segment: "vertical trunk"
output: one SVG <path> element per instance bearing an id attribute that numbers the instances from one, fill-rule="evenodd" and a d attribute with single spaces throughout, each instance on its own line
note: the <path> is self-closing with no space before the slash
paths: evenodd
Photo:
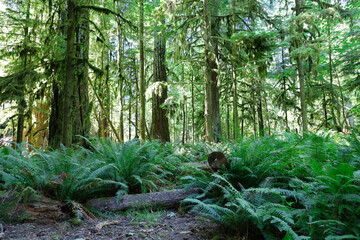
<path id="1" fill-rule="evenodd" d="M 185 108 L 186 104 L 186 97 L 187 96 L 183 95 L 182 108 L 183 127 L 182 128 L 182 142 L 183 146 L 185 144 L 186 130 L 186 112 Z M 182 75 L 182 80 L 185 84 L 185 76 L 184 65 L 182 65 L 182 70 L 181 77 Z"/>
<path id="2" fill-rule="evenodd" d="M 263 118 L 262 101 L 261 91 L 260 89 L 261 83 L 259 83 L 259 87 L 258 85 L 256 93 L 257 97 L 257 110 L 258 116 L 259 132 L 259 136 L 264 136 L 264 122 Z"/>
<path id="3" fill-rule="evenodd" d="M 341 131 L 340 114 L 338 114 L 338 120 L 335 114 L 335 108 L 338 109 L 337 104 L 335 100 L 335 93 L 333 85 L 333 74 L 332 57 L 332 53 L 331 34 L 330 24 L 330 20 L 328 17 L 327 21 L 328 29 L 328 37 L 329 57 L 329 67 L 330 85 L 330 89 L 331 109 L 331 113 L 333 121 L 334 127 L 339 131 Z"/>
<path id="4" fill-rule="evenodd" d="M 24 51 L 23 64 L 24 75 L 22 78 L 22 82 L 21 91 L 24 95 L 25 94 L 26 88 L 24 79 L 26 79 L 26 75 L 28 60 L 28 43 L 30 40 L 29 32 L 29 28 L 27 25 L 29 21 L 30 17 L 30 3 L 29 1 L 27 5 L 26 16 L 26 21 L 24 29 L 24 42 L 23 47 Z M 26 102 L 24 96 L 20 96 L 22 97 L 18 100 L 18 106 L 17 108 L 18 112 L 17 133 L 16 142 L 19 143 L 23 142 L 23 133 L 25 117 L 24 114 L 26 106 Z"/>
<path id="5" fill-rule="evenodd" d="M 131 120 L 132 114 L 131 107 L 131 103 L 132 105 L 131 100 L 132 99 L 130 96 L 129 100 L 128 109 L 128 140 L 130 141 L 132 137 L 131 132 L 131 124 L 132 126 Z"/>
<path id="6" fill-rule="evenodd" d="M 140 12 L 140 16 L 139 23 L 140 21 L 139 32 L 140 37 L 139 35 L 140 42 L 139 40 L 140 50 L 140 90 L 139 94 L 140 102 L 140 135 L 141 139 L 145 139 L 145 126 L 145 103 L 146 105 L 145 98 L 145 70 L 144 63 L 145 65 L 144 58 L 144 0 L 140 0 L 139 2 Z"/>
<path id="7" fill-rule="evenodd" d="M 303 59 L 299 56 L 296 57 L 298 71 L 298 75 L 300 87 L 300 100 L 301 110 L 302 124 L 302 128 L 303 132 L 308 132 L 308 126 L 307 107 L 305 91 L 305 83 L 304 66 Z M 300 16 L 303 6 L 303 0 L 296 0 L 295 2 L 296 16 Z M 297 23 L 297 32 L 298 32 L 300 36 L 303 32 L 303 22 L 302 24 L 299 20 Z M 297 41 L 297 45 L 298 49 L 302 45 L 301 41 Z"/>
<path id="8" fill-rule="evenodd" d="M 18 113 L 19 117 L 18 115 L 17 129 L 16 142 L 19 143 L 23 142 L 23 133 L 25 117 L 24 115 L 24 111 L 26 107 L 26 102 L 24 98 L 22 96 L 22 98 L 18 103 L 18 108 L 17 106 Z"/>
<path id="9" fill-rule="evenodd" d="M 253 127 L 254 135 L 256 138 L 257 134 L 257 129 L 256 112 L 256 101 L 257 103 L 255 95 L 256 90 L 252 90 L 252 94 L 251 92 L 252 98 L 252 104 L 251 109 L 252 107 Z"/>
<path id="10" fill-rule="evenodd" d="M 289 132 L 290 130 L 288 122 L 288 117 L 287 100 L 287 90 L 286 85 L 285 68 L 285 60 L 284 47 L 282 47 L 281 50 L 281 56 L 282 60 L 281 64 L 282 74 L 283 75 L 282 80 L 282 86 L 284 94 L 283 100 L 285 101 L 284 105 L 285 121 L 286 132 Z M 284 41 L 284 35 L 281 36 L 282 41 Z"/>
<path id="11" fill-rule="evenodd" d="M 227 138 L 229 141 L 230 137 L 230 108 L 228 103 L 226 106 L 226 120 L 227 134 Z"/>
<path id="12" fill-rule="evenodd" d="M 173 118 L 174 116 L 173 123 L 173 142 L 175 142 L 176 138 L 176 117 L 174 113 L 174 115 Z"/>
<path id="13" fill-rule="evenodd" d="M 167 84 L 166 86 L 167 79 L 165 62 L 166 44 L 164 30 L 160 31 L 156 28 L 154 35 L 154 53 L 153 76 L 153 82 L 158 84 L 157 88 L 160 88 L 160 92 L 156 91 L 152 94 L 152 114 L 151 137 L 154 139 L 159 139 L 163 142 L 169 142 L 170 140 L 169 126 L 166 109 L 162 106 L 167 98 Z M 165 18 L 158 20 L 160 26 L 165 26 Z"/>
<path id="14" fill-rule="evenodd" d="M 135 75 L 135 85 L 136 89 L 135 100 L 135 138 L 139 138 L 139 134 L 138 136 L 139 130 L 139 115 L 138 111 L 139 107 L 139 81 L 137 72 L 137 68 L 134 59 L 134 65 L 133 63 Z"/>
<path id="15" fill-rule="evenodd" d="M 191 100 L 192 116 L 192 141 L 194 145 L 195 139 L 195 110 L 194 87 L 194 78 L 193 80 L 194 76 L 193 71 L 191 73 Z"/>
<path id="16" fill-rule="evenodd" d="M 76 137 L 78 135 L 88 137 L 90 132 L 90 115 L 88 90 L 88 70 L 89 48 L 89 10 L 85 9 L 81 9 L 79 13 L 79 23 L 76 27 L 76 42 L 77 42 L 75 55 L 76 53 L 75 78 L 76 78 L 74 95 L 75 99 L 73 105 L 74 103 L 75 110 L 74 112 L 75 116 L 73 124 L 73 137 L 72 143 L 80 144 L 84 146 L 88 143 L 84 139 Z"/>
<path id="17" fill-rule="evenodd" d="M 185 108 L 186 104 L 186 98 L 185 95 L 183 99 L 182 110 L 183 123 L 182 130 L 182 142 L 183 146 L 185 144 L 186 132 L 186 112 Z"/>
<path id="18" fill-rule="evenodd" d="M 242 113 L 241 124 L 241 136 L 244 136 L 244 109 L 242 109 Z"/>
<path id="19" fill-rule="evenodd" d="M 264 120 L 262 106 L 262 84 L 264 81 L 266 77 L 267 71 L 265 63 L 258 63 L 258 72 L 259 78 L 257 82 L 256 92 L 257 98 L 257 108 L 258 118 L 259 130 L 259 134 L 260 136 L 264 136 Z"/>
<path id="20" fill-rule="evenodd" d="M 63 126 L 61 114 L 62 104 L 60 89 L 59 82 L 55 79 L 53 79 L 52 84 L 52 93 L 51 106 L 51 110 L 49 124 L 49 146 L 54 149 L 58 148 L 60 145 L 62 138 L 62 126 Z M 60 65 L 63 66 L 63 64 Z M 62 69 L 62 67 L 59 68 Z"/>
<path id="21" fill-rule="evenodd" d="M 109 84 L 110 78 L 109 67 L 109 58 L 107 52 L 106 54 L 106 63 L 105 70 L 106 68 L 105 87 L 104 106 L 102 110 L 103 110 L 103 137 L 108 137 L 110 136 L 109 125 L 111 109 L 110 108 L 110 89 Z M 109 119 L 107 117 L 108 115 Z"/>
<path id="22" fill-rule="evenodd" d="M 236 78 L 237 80 L 236 71 L 236 64 L 234 59 L 232 62 L 232 81 L 233 101 L 233 135 L 234 139 L 237 139 L 238 125 L 238 108 L 237 103 L 238 105 L 237 87 Z M 232 0 L 232 32 L 235 33 L 236 21 L 235 2 L 235 0 Z M 236 52 L 235 44 L 233 44 L 233 50 L 232 54 L 235 54 Z"/>
<path id="23" fill-rule="evenodd" d="M 75 14 L 75 5 L 73 0 L 67 0 L 68 8 L 68 19 L 67 40 L 67 44 L 65 60 L 65 73 L 66 71 L 64 82 L 64 93 L 63 116 L 63 133 L 62 142 L 65 146 L 69 147 L 72 142 L 72 117 L 73 109 L 72 107 L 74 91 L 74 87 L 73 85 L 75 81 L 74 62 L 74 49 L 76 17 Z"/>
<path id="24" fill-rule="evenodd" d="M 118 64 L 118 76 L 119 80 L 118 84 L 119 88 L 119 134 L 121 141 L 124 141 L 124 131 L 123 102 L 123 81 L 124 79 L 122 73 L 122 55 L 123 51 L 122 46 L 122 40 L 121 23 L 119 18 L 117 18 L 117 28 L 118 48 L 118 55 L 117 57 L 118 61 L 117 66 Z M 118 11 L 120 14 L 120 9 L 118 1 L 117 4 Z"/>
<path id="25" fill-rule="evenodd" d="M 325 121 L 324 119 L 325 123 L 325 127 L 327 130 L 328 126 L 328 122 L 327 119 L 328 119 L 327 115 L 327 111 L 326 104 L 327 106 L 326 101 L 326 95 L 327 94 L 323 93 L 323 106 Z"/>
<path id="26" fill-rule="evenodd" d="M 212 142 L 217 142 L 220 140 L 221 132 L 220 111 L 219 100 L 218 75 L 217 70 L 218 70 L 217 61 L 216 61 L 218 53 L 218 42 L 216 38 L 217 33 L 219 28 L 219 24 L 215 16 L 216 16 L 217 12 L 218 0 L 204 0 L 204 18 L 205 26 L 204 30 L 205 50 L 205 70 L 206 74 L 205 95 L 205 116 L 206 136 L 206 140 Z"/>

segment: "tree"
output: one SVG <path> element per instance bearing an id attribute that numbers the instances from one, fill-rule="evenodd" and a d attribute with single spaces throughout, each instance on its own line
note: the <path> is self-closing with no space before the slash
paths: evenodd
<path id="1" fill-rule="evenodd" d="M 221 134 L 220 107 L 219 101 L 220 97 L 219 95 L 218 76 L 218 67 L 217 63 L 218 53 L 218 48 L 217 33 L 219 29 L 219 22 L 216 18 L 217 11 L 218 7 L 218 0 L 204 0 L 204 25 L 205 61 L 205 116 L 206 136 L 206 140 L 212 142 L 217 142 L 220 140 Z"/>
<path id="2" fill-rule="evenodd" d="M 139 130 L 141 139 L 145 139 L 146 138 L 145 133 L 146 128 L 145 115 L 145 110 L 146 112 L 145 106 L 146 102 L 145 101 L 145 87 L 146 89 L 145 82 L 145 66 L 144 45 L 144 0 L 139 0 L 140 15 L 139 16 L 139 37 L 140 59 L 140 80 L 139 78 L 140 84 L 139 90 L 140 106 L 140 119 Z"/>
<path id="3" fill-rule="evenodd" d="M 169 126 L 167 115 L 167 111 L 164 105 L 165 101 L 168 97 L 167 80 L 166 68 L 165 63 L 166 62 L 165 55 L 166 50 L 165 27 L 165 19 L 162 13 L 161 15 L 156 17 L 159 20 L 155 21 L 156 25 L 154 35 L 154 51 L 153 74 L 153 84 L 157 85 L 155 90 L 152 95 L 152 119 L 151 134 L 151 138 L 155 139 L 159 139 L 164 142 L 170 141 Z"/>

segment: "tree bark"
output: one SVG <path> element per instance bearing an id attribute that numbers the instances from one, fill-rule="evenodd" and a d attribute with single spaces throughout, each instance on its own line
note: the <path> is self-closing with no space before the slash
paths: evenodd
<path id="1" fill-rule="evenodd" d="M 117 16 L 117 28 L 118 48 L 118 54 L 117 58 L 118 62 L 117 61 L 118 73 L 119 100 L 119 136 L 121 141 L 124 141 L 124 124 L 123 103 L 124 105 L 123 98 L 123 84 L 124 86 L 123 80 L 124 80 L 122 72 L 122 56 L 123 52 L 122 45 L 122 36 L 121 23 L 119 18 Z M 119 15 L 120 13 L 120 6 L 118 1 L 117 3 L 117 7 Z M 131 107 L 129 107 L 130 111 L 130 117 L 131 115 Z M 130 131 L 128 135 L 131 135 Z"/>
<path id="2" fill-rule="evenodd" d="M 164 30 L 160 30 L 156 27 L 154 35 L 154 53 L 153 76 L 153 82 L 156 84 L 158 89 L 152 94 L 152 114 L 151 137 L 153 139 L 159 139 L 163 142 L 169 142 L 170 140 L 169 125 L 167 115 L 167 111 L 163 105 L 167 97 L 167 79 L 165 62 L 166 62 L 165 56 L 166 52 L 166 41 L 164 33 Z M 165 18 L 158 20 L 158 26 L 164 26 L 165 22 Z"/>
<path id="3" fill-rule="evenodd" d="M 28 42 L 30 42 L 29 29 L 30 28 L 26 25 L 29 23 L 30 19 L 30 2 L 28 2 L 26 12 L 26 21 L 24 29 L 24 42 L 23 47 L 24 51 L 23 64 L 23 68 L 25 73 L 23 77 L 22 78 L 22 82 L 21 91 L 24 95 L 26 91 L 25 81 L 23 80 L 26 79 L 26 75 L 28 62 Z M 25 96 L 21 96 L 20 100 L 18 102 L 18 108 L 17 106 L 18 114 L 17 131 L 16 138 L 16 142 L 19 143 L 23 142 L 23 134 L 25 118 L 24 114 L 26 106 Z"/>
<path id="4" fill-rule="evenodd" d="M 205 24 L 204 29 L 205 53 L 205 75 L 206 79 L 205 88 L 205 116 L 206 136 L 206 140 L 210 142 L 219 142 L 221 134 L 220 107 L 219 102 L 218 71 L 217 59 L 218 55 L 218 42 L 216 38 L 217 33 L 219 28 L 219 23 L 215 17 L 217 12 L 218 0 L 204 0 L 204 20 Z"/>
<path id="5" fill-rule="evenodd" d="M 139 0 L 140 13 L 139 20 L 140 23 L 139 30 L 140 60 L 140 90 L 139 94 L 140 102 L 140 125 L 139 123 L 140 137 L 141 139 L 145 140 L 146 137 L 145 132 L 145 123 L 145 103 L 146 105 L 145 98 L 145 70 L 144 63 L 145 65 L 144 52 L 144 0 Z"/>
<path id="6" fill-rule="evenodd" d="M 194 77 L 193 70 L 192 68 L 191 77 L 191 100 L 192 116 L 192 120 L 191 118 L 192 124 L 192 139 L 193 145 L 195 142 L 195 105 L 194 88 Z"/>
<path id="7" fill-rule="evenodd" d="M 180 190 L 176 190 L 170 191 L 149 193 L 132 195 L 124 195 L 118 204 L 116 197 L 97 199 L 95 199 L 88 201 L 87 205 L 102 211 L 122 211 L 126 210 L 130 208 L 137 208 L 135 209 L 144 208 L 158 207 L 169 208 L 176 208 L 180 206 L 180 202 L 190 195 L 199 193 L 199 189 L 189 189 L 188 191 Z"/>
<path id="8" fill-rule="evenodd" d="M 235 56 L 233 56 L 232 65 L 232 83 L 233 103 L 233 138 L 236 139 L 238 138 L 238 118 L 239 120 L 238 111 L 238 106 L 237 83 L 236 65 L 235 60 Z M 235 0 L 232 0 L 232 32 L 235 33 L 236 23 Z M 236 51 L 236 46 L 234 43 L 232 49 L 232 54 L 235 55 Z"/>
<path id="9" fill-rule="evenodd" d="M 66 71 L 64 82 L 64 93 L 63 116 L 63 133 L 62 142 L 66 147 L 70 147 L 72 140 L 72 135 L 73 131 L 72 127 L 73 111 L 73 103 L 75 75 L 74 68 L 74 54 L 75 28 L 76 24 L 75 3 L 71 0 L 67 0 L 68 10 L 68 18 L 67 41 L 66 39 L 67 44 L 65 56 L 65 73 Z"/>
<path id="10" fill-rule="evenodd" d="M 88 70 L 89 48 L 89 18 L 90 14 L 88 9 L 81 9 L 78 14 L 79 16 L 79 22 L 76 26 L 76 45 L 75 54 L 76 64 L 74 67 L 76 68 L 75 73 L 76 83 L 74 93 L 75 98 L 74 103 L 75 110 L 74 112 L 75 116 L 73 124 L 72 143 L 77 144 L 84 146 L 88 143 L 85 140 L 85 139 L 77 137 L 77 135 L 89 137 L 91 123 L 90 120 L 90 115 L 88 90 Z"/>

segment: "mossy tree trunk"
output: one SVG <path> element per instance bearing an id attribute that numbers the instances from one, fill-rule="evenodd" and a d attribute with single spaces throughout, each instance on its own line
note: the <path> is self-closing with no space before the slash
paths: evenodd
<path id="1" fill-rule="evenodd" d="M 159 139 L 163 142 L 169 142 L 170 140 L 169 125 L 167 115 L 167 111 L 163 105 L 168 96 L 167 93 L 168 89 L 166 84 L 167 82 L 166 67 L 165 65 L 166 41 L 164 33 L 164 30 L 160 30 L 156 27 L 154 35 L 154 52 L 153 75 L 153 82 L 157 84 L 158 89 L 152 94 L 152 117 L 151 134 L 151 138 L 155 139 Z M 165 20 L 162 16 L 159 22 L 158 26 L 164 26 Z"/>
<path id="2" fill-rule="evenodd" d="M 204 0 L 204 4 L 203 8 L 204 14 L 204 30 L 205 52 L 205 98 L 205 118 L 206 136 L 206 140 L 210 142 L 217 142 L 220 140 L 221 132 L 220 109 L 219 102 L 220 95 L 219 93 L 218 78 L 218 67 L 217 63 L 218 53 L 218 44 L 217 35 L 219 28 L 219 23 L 216 17 L 217 12 L 218 8 L 218 0 Z"/>
<path id="3" fill-rule="evenodd" d="M 67 43 L 66 47 L 65 60 L 65 68 L 64 91 L 64 102 L 62 111 L 63 113 L 63 131 L 62 142 L 65 146 L 69 147 L 72 143 L 72 139 L 73 129 L 72 123 L 74 111 L 74 106 L 73 106 L 75 86 L 74 87 L 75 79 L 74 59 L 75 47 L 74 48 L 75 37 L 76 15 L 75 4 L 73 0 L 68 0 L 67 3 L 68 21 L 67 28 Z"/>
<path id="4" fill-rule="evenodd" d="M 66 44 L 65 59 L 59 65 L 57 69 L 57 79 L 54 80 L 52 88 L 53 92 L 51 110 L 49 129 L 49 146 L 53 148 L 59 148 L 61 143 L 68 147 L 75 143 L 84 145 L 85 141 L 74 136 L 79 135 L 88 137 L 90 129 L 90 113 L 88 91 L 88 66 L 89 44 L 89 11 L 85 9 L 76 9 L 76 1 L 69 0 L 63 5 L 63 9 L 59 10 L 60 20 L 59 26 L 63 26 L 66 22 L 66 27 L 60 28 L 60 35 L 66 35 Z"/>

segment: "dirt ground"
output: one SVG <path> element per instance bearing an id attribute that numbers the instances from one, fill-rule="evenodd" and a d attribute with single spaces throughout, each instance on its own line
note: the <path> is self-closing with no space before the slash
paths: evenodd
<path id="1" fill-rule="evenodd" d="M 6 239 L 21 240 L 95 240 L 130 239 L 128 240 L 148 239 L 161 240 L 159 239 L 185 240 L 230 239 L 221 234 L 221 229 L 215 224 L 191 214 L 181 214 L 175 211 L 164 211 L 166 210 L 151 213 L 147 212 L 133 212 L 129 213 L 124 216 L 109 216 L 105 218 L 97 218 L 96 220 L 84 222 L 78 226 L 74 226 L 68 221 L 58 223 L 50 225 L 43 225 L 26 223 L 15 225 L 6 225 Z M 100 227 L 99 223 L 110 223 L 110 220 L 113 224 L 102 227 L 100 231 L 96 226 Z"/>

